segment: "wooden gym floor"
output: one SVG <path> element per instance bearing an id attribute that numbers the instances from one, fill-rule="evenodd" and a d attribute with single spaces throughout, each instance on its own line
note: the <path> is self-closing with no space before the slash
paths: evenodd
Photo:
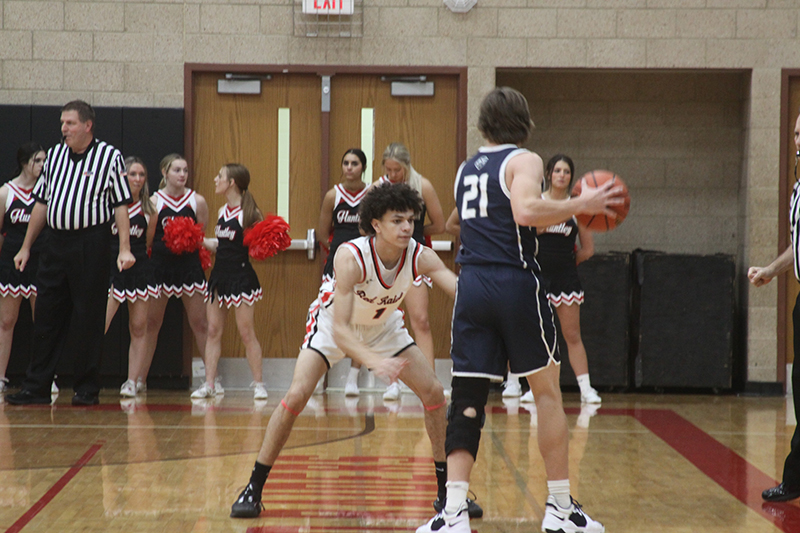
<path id="1" fill-rule="evenodd" d="M 246 483 L 271 412 L 279 405 L 281 391 L 270 391 L 270 400 L 254 406 L 250 392 L 228 392 L 222 400 L 191 403 L 188 392 L 151 392 L 140 400 L 121 401 L 112 391 L 105 391 L 97 408 L 74 408 L 69 405 L 71 394 L 66 390 L 54 406 L 14 407 L 0 402 L 0 532 L 187 532 L 300 533 L 412 531 L 431 516 L 435 482 L 429 444 L 423 428 L 422 408 L 415 396 L 406 393 L 397 407 L 383 401 L 377 392 L 346 400 L 340 391 L 314 397 L 297 422 L 294 431 L 265 488 L 265 509 L 258 520 L 229 519 L 230 505 Z M 800 532 L 799 503 L 763 504 L 759 491 L 777 483 L 795 424 L 783 398 L 604 394 L 602 407 L 595 412 L 581 408 L 576 393 L 564 396 L 570 431 L 571 478 L 573 493 L 590 515 L 604 523 L 609 533 L 748 532 Z M 472 529 L 483 533 L 539 531 L 546 497 L 545 478 L 535 436 L 536 417 L 523 405 L 492 393 L 479 455 L 471 486 L 486 515 L 471 522 Z"/>

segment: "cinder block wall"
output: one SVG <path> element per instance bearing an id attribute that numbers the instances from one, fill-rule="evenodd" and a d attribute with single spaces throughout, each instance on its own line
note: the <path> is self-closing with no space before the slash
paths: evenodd
<path id="1" fill-rule="evenodd" d="M 749 75 L 742 72 L 607 71 L 583 70 L 577 71 L 546 70 L 542 71 L 499 71 L 497 83 L 522 89 L 531 106 L 536 128 L 527 147 L 541 155 L 545 162 L 555 153 L 565 153 L 574 159 L 578 176 L 594 169 L 610 169 L 623 177 L 629 187 L 633 200 L 628 218 L 616 231 L 595 235 L 597 252 L 630 251 L 640 248 L 675 253 L 706 254 L 722 253 L 736 256 L 740 253 L 739 203 L 744 145 L 744 101 Z"/>
<path id="2" fill-rule="evenodd" d="M 649 181 L 636 184 L 638 198 L 631 223 L 602 246 L 662 246 L 671 251 L 697 252 L 718 239 L 720 249 L 737 250 L 740 266 L 766 263 L 777 254 L 777 224 L 781 69 L 800 67 L 800 46 L 797 41 L 798 7 L 796 0 L 481 0 L 471 12 L 459 16 L 448 11 L 439 0 L 363 0 L 363 37 L 350 39 L 310 38 L 294 35 L 293 0 L 163 0 L 145 1 L 1 0 L 0 5 L 0 104 L 61 104 L 77 96 L 99 106 L 183 107 L 183 63 L 190 62 L 285 64 L 428 65 L 468 66 L 468 150 L 478 148 L 481 137 L 474 126 L 481 97 L 495 84 L 496 68 L 645 69 L 736 69 L 750 80 L 739 103 L 727 100 L 721 107 L 693 99 L 662 104 L 623 98 L 607 101 L 604 118 L 623 117 L 632 120 L 690 121 L 695 115 L 717 125 L 714 132 L 688 132 L 683 146 L 708 143 L 726 151 L 741 150 L 737 160 L 710 156 L 705 171 L 686 169 L 681 157 L 641 158 L 628 152 L 613 161 L 624 176 L 647 175 Z M 756 291 L 745 289 L 743 309 L 747 316 L 748 380 L 773 382 L 777 376 L 776 352 L 777 296 L 775 284 Z M 652 210 L 655 217 L 682 218 L 687 211 L 708 209 L 733 231 L 694 233 L 685 230 L 680 241 L 667 239 L 652 222 L 645 220 L 645 209 Z M 546 114 L 580 115 L 592 101 L 579 94 L 573 102 L 552 103 L 538 118 L 544 126 Z M 581 136 L 578 151 L 588 164 L 602 165 L 609 156 L 590 149 L 589 144 L 606 140 L 599 130 Z M 674 176 L 716 175 L 692 197 L 670 183 Z M 741 181 L 738 196 L 726 179 L 738 175 Z M 659 132 L 647 132 L 655 148 Z M 678 215 L 663 208 L 674 204 Z M 739 207 L 730 221 L 732 204 Z"/>

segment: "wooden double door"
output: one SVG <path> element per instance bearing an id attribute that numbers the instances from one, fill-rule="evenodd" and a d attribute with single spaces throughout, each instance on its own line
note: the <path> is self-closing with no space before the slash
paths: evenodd
<path id="1" fill-rule="evenodd" d="M 191 90 L 187 97 L 187 144 L 193 187 L 209 201 L 210 219 L 206 234 L 212 236 L 217 210 L 226 200 L 214 195 L 213 179 L 221 166 L 232 161 L 246 165 L 252 174 L 250 190 L 263 212 L 281 214 L 288 219 L 293 239 L 306 239 L 308 230 L 317 226 L 323 193 L 341 180 L 341 156 L 347 148 L 360 147 L 373 156 L 365 173 L 374 181 L 382 174 L 381 155 L 389 142 L 403 142 L 410 150 L 414 167 L 432 182 L 447 215 L 453 208 L 453 181 L 460 161 L 465 157 L 464 103 L 465 72 L 426 73 L 425 81 L 434 82 L 435 95 L 426 97 L 399 97 L 391 95 L 392 72 L 314 71 L 285 72 L 280 69 L 249 69 L 248 78 L 260 80 L 261 94 L 226 94 L 218 92 L 218 81 L 227 77 L 224 66 L 187 66 L 187 78 L 191 79 Z M 257 332 L 266 358 L 295 357 L 304 335 L 307 309 L 317 294 L 325 257 L 320 253 L 311 261 L 306 252 L 289 250 L 265 261 L 253 263 L 264 290 L 264 299 L 256 304 Z M 430 319 L 438 358 L 449 356 L 451 299 L 435 287 L 431 292 Z M 232 316 L 227 322 L 223 340 L 223 357 L 244 357 L 244 350 Z M 453 268 L 454 251 L 439 252 L 446 264 Z M 433 240 L 454 241 L 450 235 L 438 235 Z"/>

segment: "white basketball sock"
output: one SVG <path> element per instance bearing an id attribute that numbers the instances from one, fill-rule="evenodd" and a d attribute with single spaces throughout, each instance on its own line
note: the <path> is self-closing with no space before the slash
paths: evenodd
<path id="1" fill-rule="evenodd" d="M 571 505 L 570 490 L 570 483 L 568 478 L 563 480 L 547 481 L 547 483 L 549 494 L 553 496 L 558 506 L 564 509 L 568 509 Z"/>
<path id="2" fill-rule="evenodd" d="M 357 384 L 359 371 L 360 371 L 360 368 L 355 368 L 351 366 L 349 370 L 348 379 L 347 378 L 347 383 Z"/>
<path id="3" fill-rule="evenodd" d="M 588 373 L 586 373 L 579 376 L 576 376 L 577 382 L 580 388 L 582 394 L 586 394 L 591 388 L 590 377 Z"/>
<path id="4" fill-rule="evenodd" d="M 449 515 L 455 515 L 466 502 L 467 495 L 469 488 L 469 482 L 463 481 L 448 481 L 446 484 L 447 490 L 447 494 L 445 507 L 443 511 Z"/>

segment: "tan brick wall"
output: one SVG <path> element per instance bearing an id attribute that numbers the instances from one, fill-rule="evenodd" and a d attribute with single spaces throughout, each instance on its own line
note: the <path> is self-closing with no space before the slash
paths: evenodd
<path id="1" fill-rule="evenodd" d="M 183 107 L 183 63 L 414 65 L 468 66 L 468 151 L 476 149 L 482 141 L 474 125 L 481 96 L 494 85 L 496 67 L 598 69 L 739 69 L 749 85 L 731 92 L 713 76 L 696 77 L 692 86 L 619 87 L 615 99 L 597 101 L 594 86 L 569 100 L 540 101 L 535 111 L 541 130 L 553 133 L 545 148 L 577 151 L 581 168 L 614 164 L 620 173 L 630 177 L 636 195 L 630 221 L 617 232 L 598 239 L 602 247 L 638 246 L 688 252 L 716 249 L 737 255 L 739 266 L 770 261 L 777 251 L 778 160 L 781 68 L 800 68 L 800 47 L 797 43 L 800 6 L 796 0 L 481 0 L 469 14 L 452 14 L 437 0 L 363 0 L 363 37 L 351 39 L 306 38 L 294 36 L 292 0 L 0 0 L 0 104 L 59 104 L 78 96 L 98 105 Z M 772 287 L 746 293 L 751 379 L 774 380 L 776 296 Z M 690 230 L 684 221 L 699 211 L 706 218 Z M 573 135 L 556 132 L 553 117 L 557 117 Z M 704 91 L 720 95 L 714 102 L 695 98 Z M 663 231 L 663 224 L 684 228 L 673 234 Z M 581 128 L 581 121 L 594 121 L 601 126 Z M 714 126 L 704 130 L 697 122 Z M 660 128 L 647 128 L 655 120 Z"/>

